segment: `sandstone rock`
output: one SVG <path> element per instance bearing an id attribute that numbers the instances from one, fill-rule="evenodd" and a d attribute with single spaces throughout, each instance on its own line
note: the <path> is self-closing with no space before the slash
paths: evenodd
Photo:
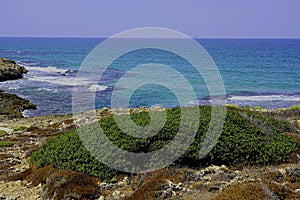
<path id="1" fill-rule="evenodd" d="M 98 200 L 105 200 L 105 197 L 104 196 L 100 196 Z"/>
<path id="2" fill-rule="evenodd" d="M 112 194 L 112 195 L 114 198 L 118 198 L 120 196 L 121 192 L 119 190 L 115 190 Z"/>
<path id="3" fill-rule="evenodd" d="M 176 183 L 178 184 L 171 182 L 173 181 L 167 180 L 165 185 L 161 185 L 157 188 L 158 192 L 155 193 L 155 196 L 160 198 L 158 199 L 167 199 L 172 196 L 172 197 L 177 196 L 181 196 L 184 194 L 182 193 L 190 192 L 190 190 L 186 188 L 182 182 Z"/>
<path id="4" fill-rule="evenodd" d="M 224 171 L 229 171 L 229 170 L 225 165 L 221 165 L 220 169 Z"/>
<path id="5" fill-rule="evenodd" d="M 300 177 L 300 169 L 298 168 L 291 167 L 286 169 L 286 174 L 291 177 Z"/>
<path id="6" fill-rule="evenodd" d="M 157 112 L 163 111 L 166 109 L 164 107 L 158 106 L 153 106 L 149 109 L 152 111 Z"/>
<path id="7" fill-rule="evenodd" d="M 9 134 L 13 132 L 13 130 L 5 127 L 0 127 L 0 131 L 3 131 Z"/>
<path id="8" fill-rule="evenodd" d="M 120 187 L 123 187 L 129 184 L 130 182 L 129 183 L 129 178 L 128 177 L 124 177 L 124 179 L 118 182 L 116 185 Z"/>
<path id="9" fill-rule="evenodd" d="M 130 181 L 128 177 L 126 177 L 128 176 L 124 177 L 123 181 L 126 185 L 130 184 Z"/>
<path id="10" fill-rule="evenodd" d="M 15 61 L 3 58 L 0 58 L 0 81 L 12 80 L 22 78 L 22 76 L 23 74 L 28 72 L 24 67 L 17 65 Z"/>
<path id="11" fill-rule="evenodd" d="M 101 117 L 111 117 L 113 114 L 111 109 L 105 107 L 96 111 L 96 114 Z"/>

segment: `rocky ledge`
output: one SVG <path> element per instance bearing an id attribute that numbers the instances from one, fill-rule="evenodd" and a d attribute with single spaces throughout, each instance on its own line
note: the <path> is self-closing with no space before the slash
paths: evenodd
<path id="1" fill-rule="evenodd" d="M 14 94 L 10 94 L 0 90 L 0 122 L 3 121 L 15 118 L 19 118 L 23 117 L 22 112 L 23 111 L 29 109 L 36 109 L 36 105 L 32 104 L 29 100 L 25 99 L 22 98 Z M 13 80 L 17 79 L 22 78 L 23 74 L 28 72 L 28 70 L 21 66 L 17 65 L 15 61 L 8 59 L 4 58 L 0 58 L 0 82 L 9 80 Z"/>
<path id="2" fill-rule="evenodd" d="M 0 58 L 0 81 L 12 80 L 22 78 L 23 74 L 28 72 L 28 70 L 21 66 L 17 65 L 15 61 L 8 59 L 4 58 Z"/>
<path id="3" fill-rule="evenodd" d="M 3 121 L 8 119 L 19 118 L 23 118 L 22 111 L 30 109 L 36 109 L 36 105 L 32 104 L 29 100 L 25 99 L 22 98 L 14 94 L 10 94 L 0 90 L 0 121 Z"/>

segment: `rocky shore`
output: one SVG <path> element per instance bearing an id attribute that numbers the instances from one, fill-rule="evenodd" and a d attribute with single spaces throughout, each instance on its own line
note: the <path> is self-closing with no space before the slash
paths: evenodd
<path id="1" fill-rule="evenodd" d="M 14 94 L 10 94 L 0 90 L 0 122 L 6 120 L 16 118 L 22 118 L 23 116 L 22 112 L 25 110 L 32 109 L 36 109 L 36 105 L 32 104 L 29 100 L 25 99 L 22 98 Z M 0 58 L 0 81 L 4 81 L 17 79 L 22 78 L 23 74 L 29 72 L 24 67 L 17 65 L 15 61 L 8 59 L 4 58 Z"/>
<path id="2" fill-rule="evenodd" d="M 29 72 L 24 67 L 17 65 L 15 61 L 8 59 L 4 58 L 0 58 L 0 81 L 12 80 L 22 78 L 23 74 Z"/>
<path id="3" fill-rule="evenodd" d="M 14 94 L 10 94 L 0 90 L 0 122 L 9 119 L 18 118 L 22 118 L 23 116 L 22 111 L 30 109 L 36 109 L 36 105 L 32 104 L 29 100 L 25 99 L 22 98 Z"/>

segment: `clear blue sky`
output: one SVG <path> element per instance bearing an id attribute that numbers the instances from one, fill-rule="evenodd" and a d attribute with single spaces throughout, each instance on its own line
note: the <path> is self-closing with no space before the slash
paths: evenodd
<path id="1" fill-rule="evenodd" d="M 300 0 L 1 0 L 0 17 L 0 36 L 24 36 L 53 37 L 98 37 L 109 36 L 128 29 L 133 28 L 149 26 L 156 26 L 174 29 L 184 33 L 190 36 L 207 37 L 296 37 L 300 38 Z"/>

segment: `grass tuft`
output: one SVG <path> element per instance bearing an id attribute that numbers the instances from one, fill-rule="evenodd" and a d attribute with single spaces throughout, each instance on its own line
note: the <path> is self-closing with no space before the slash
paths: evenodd
<path id="1" fill-rule="evenodd" d="M 22 126 L 17 127 L 12 130 L 16 131 L 23 131 L 27 129 L 27 126 L 22 125 Z"/>
<path id="2" fill-rule="evenodd" d="M 18 141 L 0 141 L 0 147 L 10 147 L 18 143 L 16 142 Z"/>
<path id="3" fill-rule="evenodd" d="M 6 135 L 7 134 L 6 131 L 2 130 L 0 130 L 0 137 L 2 137 Z"/>

